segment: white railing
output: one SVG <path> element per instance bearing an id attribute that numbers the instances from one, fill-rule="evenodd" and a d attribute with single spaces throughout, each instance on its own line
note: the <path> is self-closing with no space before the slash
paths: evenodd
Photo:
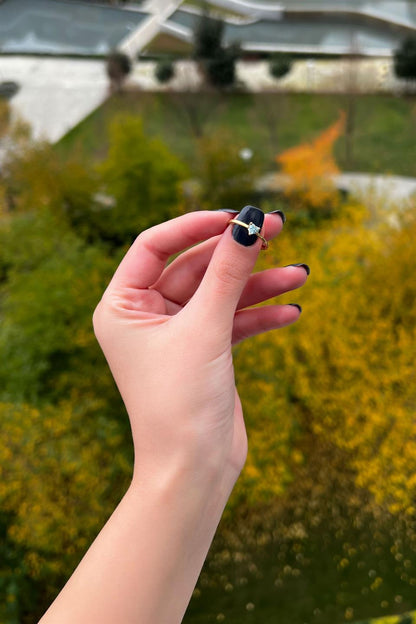
<path id="1" fill-rule="evenodd" d="M 284 8 L 282 4 L 278 3 L 264 3 L 252 2 L 248 0 L 210 0 L 210 4 L 226 9 L 233 10 L 233 11 L 259 19 L 274 20 L 281 18 Z"/>

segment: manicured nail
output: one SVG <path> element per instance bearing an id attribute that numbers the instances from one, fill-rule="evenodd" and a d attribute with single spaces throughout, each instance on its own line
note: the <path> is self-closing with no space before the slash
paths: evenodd
<path id="1" fill-rule="evenodd" d="M 300 267 L 304 268 L 308 276 L 310 273 L 310 268 L 307 264 L 303 263 L 298 263 L 296 264 L 290 264 L 285 266 L 287 267 L 291 266 L 296 267 Z"/>
<path id="2" fill-rule="evenodd" d="M 286 221 L 286 217 L 283 211 L 281 210 L 274 210 L 276 211 L 271 211 L 268 213 L 266 214 L 275 214 L 279 216 L 282 220 L 282 221 L 284 225 Z"/>
<path id="3" fill-rule="evenodd" d="M 230 209 L 224 208 L 222 209 L 217 209 L 216 211 L 224 212 L 232 214 L 237 214 L 240 212 L 237 210 Z"/>
<path id="4" fill-rule="evenodd" d="M 264 213 L 258 208 L 251 206 L 245 206 L 239 214 L 237 219 L 250 226 L 250 229 L 233 223 L 233 228 L 232 235 L 235 241 L 240 244 L 246 246 L 252 246 L 258 239 L 256 234 L 260 232 L 264 221 Z"/>
<path id="5" fill-rule="evenodd" d="M 287 305 L 289 305 L 295 307 L 297 307 L 300 313 L 302 312 L 302 308 L 299 304 L 291 303 Z"/>

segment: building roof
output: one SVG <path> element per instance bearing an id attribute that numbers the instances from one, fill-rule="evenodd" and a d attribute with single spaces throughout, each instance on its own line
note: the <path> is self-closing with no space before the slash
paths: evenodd
<path id="1" fill-rule="evenodd" d="M 0 5 L 0 51 L 4 53 L 29 53 L 105 55 L 141 24 L 147 14 L 136 10 L 134 11 L 78 2 L 68 2 L 53 0 L 5 0 Z"/>

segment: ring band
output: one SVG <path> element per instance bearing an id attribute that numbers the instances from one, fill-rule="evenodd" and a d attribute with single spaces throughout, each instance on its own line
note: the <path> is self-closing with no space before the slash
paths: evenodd
<path id="1" fill-rule="evenodd" d="M 233 224 L 241 226 L 248 230 L 249 235 L 255 235 L 261 239 L 262 243 L 261 249 L 264 250 L 268 248 L 268 242 L 260 233 L 260 228 L 251 222 L 248 224 L 237 219 L 231 219 L 228 224 Z"/>

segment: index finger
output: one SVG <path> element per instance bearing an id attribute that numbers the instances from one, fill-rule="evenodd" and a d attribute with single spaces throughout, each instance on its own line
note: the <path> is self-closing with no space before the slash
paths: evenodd
<path id="1" fill-rule="evenodd" d="M 170 256 L 183 250 L 197 243 L 222 233 L 226 228 L 230 218 L 229 214 L 222 212 L 201 211 L 186 214 L 146 230 L 139 235 L 126 254 L 116 271 L 111 281 L 110 286 L 141 289 L 147 288 L 155 283 L 160 276 Z"/>

